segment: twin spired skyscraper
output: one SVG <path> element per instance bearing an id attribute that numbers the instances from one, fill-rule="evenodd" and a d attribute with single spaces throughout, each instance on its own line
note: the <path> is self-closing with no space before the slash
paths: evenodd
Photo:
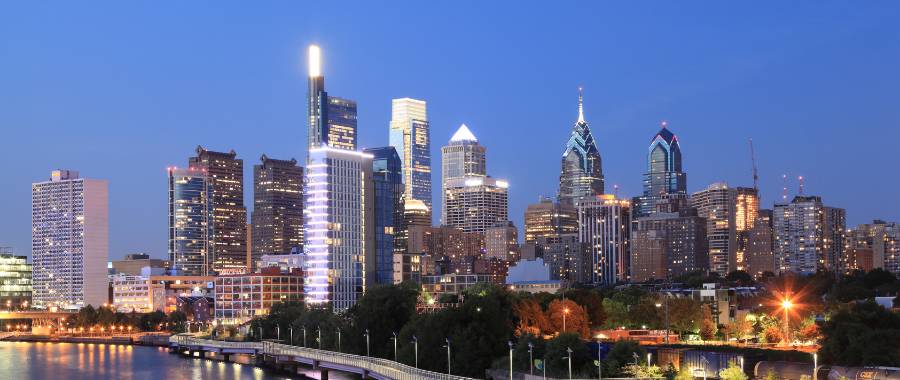
<path id="1" fill-rule="evenodd" d="M 604 193 L 604 178 L 602 170 L 602 161 L 600 153 L 588 124 L 585 120 L 583 109 L 583 95 L 579 88 L 578 113 L 578 118 L 574 126 L 562 157 L 558 199 L 560 203 L 569 204 L 575 204 L 580 197 L 600 195 Z"/>

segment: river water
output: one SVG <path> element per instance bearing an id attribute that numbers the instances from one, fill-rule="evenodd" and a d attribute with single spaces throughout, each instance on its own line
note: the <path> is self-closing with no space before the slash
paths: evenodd
<path id="1" fill-rule="evenodd" d="M 0 342 L 0 379 L 22 380 L 35 379 L 62 380 L 100 380 L 111 379 L 134 380 L 144 379 L 157 380 L 210 379 L 236 380 L 241 379 L 267 380 L 272 379 L 302 379 L 302 376 L 290 377 L 251 366 L 194 358 L 189 358 L 168 353 L 166 348 L 120 345 L 68 343 Z M 328 376 L 332 379 L 344 379 L 349 378 L 333 372 Z M 309 376 L 318 378 L 318 372 L 309 371 Z"/>

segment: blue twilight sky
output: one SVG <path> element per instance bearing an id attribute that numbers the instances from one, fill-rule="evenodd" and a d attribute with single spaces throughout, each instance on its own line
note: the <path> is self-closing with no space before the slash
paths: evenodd
<path id="1" fill-rule="evenodd" d="M 897 27 L 900 4 L 894 1 L 726 2 L 713 1 L 543 2 L 456 1 L 442 2 L 215 1 L 163 2 L 105 2 L 8 2 L 0 6 L 0 209 L 0 246 L 12 246 L 17 253 L 30 254 L 30 183 L 46 179 L 53 168 L 79 169 L 83 176 L 110 180 L 110 258 L 141 250 L 159 258 L 166 255 L 166 166 L 183 165 L 199 143 L 213 150 L 236 150 L 245 161 L 246 206 L 252 208 L 252 167 L 263 153 L 276 158 L 305 158 L 305 46 L 316 42 L 323 48 L 326 85 L 331 94 L 358 100 L 360 147 L 387 146 L 391 99 L 408 96 L 426 100 L 431 124 L 435 206 L 439 207 L 440 150 L 460 123 L 466 123 L 488 149 L 488 174 L 510 180 L 510 216 L 521 229 L 523 209 L 541 195 L 555 195 L 562 149 L 576 117 L 577 86 L 585 85 L 585 115 L 600 146 L 608 190 L 618 183 L 621 196 L 639 194 L 647 146 L 663 119 L 681 139 L 690 192 L 718 181 L 745 186 L 752 185 L 748 137 L 755 140 L 764 206 L 781 196 L 782 174 L 806 176 L 806 193 L 821 195 L 827 204 L 847 208 L 848 225 L 877 219 L 900 220 L 897 142 L 900 138 L 900 31 Z"/>

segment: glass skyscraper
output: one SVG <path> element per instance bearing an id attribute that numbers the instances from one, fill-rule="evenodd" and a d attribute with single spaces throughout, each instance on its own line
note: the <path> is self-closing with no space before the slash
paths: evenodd
<path id="1" fill-rule="evenodd" d="M 168 237 L 168 250 L 171 268 L 184 275 L 207 276 L 214 274 L 215 253 L 214 242 L 214 224 L 213 187 L 206 171 L 200 168 L 191 168 L 185 169 L 169 168 Z"/>
<path id="2" fill-rule="evenodd" d="M 662 128 L 653 138 L 648 149 L 647 162 L 647 171 L 644 176 L 643 185 L 643 194 L 635 208 L 635 217 L 647 216 L 659 211 L 657 205 L 664 202 L 678 201 L 686 203 L 687 194 L 686 187 L 686 175 L 682 170 L 682 157 L 677 137 L 667 128 L 667 123 L 662 121 Z"/>
<path id="3" fill-rule="evenodd" d="M 486 148 L 478 143 L 477 139 L 465 124 L 462 124 L 451 138 L 447 146 L 442 147 L 442 212 L 441 216 L 444 222 L 447 223 L 447 200 L 448 182 L 469 177 L 486 177 Z"/>
<path id="4" fill-rule="evenodd" d="M 231 274 L 247 272 L 251 266 L 248 262 L 247 243 L 247 211 L 244 203 L 243 178 L 243 159 L 236 159 L 236 151 L 224 152 L 210 151 L 198 145 L 196 152 L 198 156 L 189 158 L 189 167 L 205 171 L 208 180 L 212 186 L 212 194 L 211 198 L 213 210 L 214 238 L 214 271 L 219 274 Z"/>
<path id="5" fill-rule="evenodd" d="M 374 233 L 376 282 L 380 284 L 393 284 L 393 270 L 394 252 L 396 248 L 395 236 L 403 214 L 402 204 L 403 188 L 400 159 L 393 146 L 363 150 L 373 156 L 373 168 L 372 175 L 374 194 Z"/>
<path id="6" fill-rule="evenodd" d="M 308 150 L 326 146 L 348 150 L 356 150 L 357 142 L 357 106 L 355 101 L 331 96 L 325 91 L 325 79 L 321 69 L 321 49 L 317 46 L 311 45 L 308 52 L 309 68 L 307 107 L 308 117 Z"/>
<path id="7" fill-rule="evenodd" d="M 602 162 L 600 154 L 587 122 L 585 121 L 583 111 L 583 97 L 580 92 L 578 105 L 579 115 L 566 146 L 562 159 L 558 198 L 561 203 L 573 205 L 577 199 L 587 196 L 596 196 L 604 193 L 604 177 L 602 171 Z"/>
<path id="8" fill-rule="evenodd" d="M 392 99 L 392 118 L 390 124 L 390 145 L 395 148 L 401 161 L 405 198 L 422 200 L 430 209 L 432 205 L 431 166 L 430 143 L 430 130 L 427 115 L 425 101 L 408 98 Z"/>

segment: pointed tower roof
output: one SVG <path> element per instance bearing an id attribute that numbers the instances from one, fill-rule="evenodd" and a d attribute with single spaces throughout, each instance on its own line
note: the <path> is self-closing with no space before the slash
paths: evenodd
<path id="1" fill-rule="evenodd" d="M 668 131 L 667 125 L 668 125 L 667 121 L 661 121 L 661 130 L 654 136 L 653 140 L 659 138 L 663 139 L 666 143 L 672 145 L 673 141 L 677 140 L 676 136 L 669 129 Z"/>
<path id="2" fill-rule="evenodd" d="M 450 142 L 455 142 L 468 141 L 477 142 L 478 140 L 465 124 L 462 124 L 459 128 L 454 134 L 451 138 Z"/>
<path id="3" fill-rule="evenodd" d="M 578 118 L 577 123 L 584 124 L 585 122 L 583 111 L 583 87 L 579 85 L 578 91 L 579 89 L 578 108 Z"/>

